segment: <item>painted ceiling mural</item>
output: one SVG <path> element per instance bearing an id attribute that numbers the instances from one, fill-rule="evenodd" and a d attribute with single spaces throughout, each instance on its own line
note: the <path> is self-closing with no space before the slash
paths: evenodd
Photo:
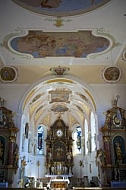
<path id="1" fill-rule="evenodd" d="M 85 58 L 90 54 L 95 53 L 99 53 L 104 51 L 108 48 L 110 43 L 109 40 L 103 37 L 94 36 L 90 30 L 89 31 L 67 32 L 51 32 L 33 31 L 31 30 L 26 36 L 22 37 L 16 37 L 11 40 L 10 44 L 12 49 L 18 53 L 29 54 L 31 54 L 34 58 L 55 57 L 63 57 L 61 56 L 70 57 L 68 56 L 80 58 Z"/>
<path id="2" fill-rule="evenodd" d="M 98 8 L 102 6 L 111 0 L 31 0 L 11 0 L 24 8 L 37 13 L 42 14 L 48 15 L 61 16 L 65 16 L 81 14 L 87 12 L 91 11 Z"/>

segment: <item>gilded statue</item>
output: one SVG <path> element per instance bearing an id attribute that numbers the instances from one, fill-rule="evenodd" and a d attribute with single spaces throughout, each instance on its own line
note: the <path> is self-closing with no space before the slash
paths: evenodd
<path id="1" fill-rule="evenodd" d="M 117 142 L 116 144 L 115 142 L 116 148 L 115 147 L 116 152 L 117 160 L 122 160 L 122 153 L 120 144 Z"/>
<path id="2" fill-rule="evenodd" d="M 96 158 L 96 165 L 102 166 L 105 165 L 105 160 L 106 158 L 105 151 L 101 149 L 99 149 L 98 151 L 97 149 Z"/>

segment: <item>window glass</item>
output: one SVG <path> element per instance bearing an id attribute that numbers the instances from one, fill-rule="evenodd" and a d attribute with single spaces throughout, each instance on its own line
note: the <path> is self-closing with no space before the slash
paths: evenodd
<path id="1" fill-rule="evenodd" d="M 38 133 L 37 146 L 38 144 L 37 149 L 37 154 L 44 154 L 44 130 L 42 126 L 38 126 Z"/>
<path id="2" fill-rule="evenodd" d="M 93 112 L 91 112 L 91 145 L 92 151 L 95 151 L 96 146 L 95 141 L 96 136 L 95 127 L 95 118 Z"/>
<path id="3" fill-rule="evenodd" d="M 85 128 L 84 126 L 85 130 L 85 154 L 88 154 L 88 124 L 86 119 L 85 121 Z"/>
<path id="4" fill-rule="evenodd" d="M 74 141 L 73 146 L 75 147 L 73 149 L 75 154 L 80 154 L 82 150 L 81 144 L 82 145 L 81 139 L 82 133 L 81 126 L 77 126 L 74 131 L 73 137 Z"/>

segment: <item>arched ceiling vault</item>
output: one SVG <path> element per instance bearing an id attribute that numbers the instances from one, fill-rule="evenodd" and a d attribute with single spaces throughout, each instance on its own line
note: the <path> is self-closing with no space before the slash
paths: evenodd
<path id="1" fill-rule="evenodd" d="M 90 111 L 96 112 L 95 111 L 96 107 L 95 102 L 90 92 L 81 84 L 73 80 L 71 80 L 63 78 L 54 78 L 56 79 L 51 79 L 43 82 L 34 87 L 27 95 L 25 99 L 23 107 L 23 111 L 29 113 L 29 117 L 32 122 L 33 120 L 36 126 L 40 123 L 45 123 L 48 125 L 53 124 L 50 122 L 54 122 L 54 119 L 56 119 L 60 116 L 68 125 L 72 125 L 76 123 L 83 125 L 84 119 L 84 118 L 88 118 Z"/>

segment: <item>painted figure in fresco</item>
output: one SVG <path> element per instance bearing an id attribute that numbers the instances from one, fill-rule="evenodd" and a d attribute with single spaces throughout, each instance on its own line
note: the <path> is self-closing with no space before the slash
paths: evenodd
<path id="1" fill-rule="evenodd" d="M 42 0 L 41 6 L 43 7 L 50 8 L 55 8 L 59 7 L 61 2 L 63 1 L 60 0 Z"/>
<path id="2" fill-rule="evenodd" d="M 58 158 L 62 157 L 64 152 L 63 148 L 60 146 L 55 150 L 55 151 Z"/>
<path id="3" fill-rule="evenodd" d="M 28 5 L 32 7 L 39 7 L 41 5 L 42 8 L 54 8 L 59 7 L 60 3 L 64 1 L 62 0 L 31 0 L 33 1 L 29 0 L 25 1 L 27 0 L 21 0 L 22 2 L 27 4 Z M 91 0 L 89 1 L 90 5 L 93 5 L 94 4 L 96 0 Z M 72 6 L 74 7 L 73 1 L 71 0 Z M 68 1 L 69 4 L 69 1 L 70 0 L 66 0 L 66 3 Z"/>

